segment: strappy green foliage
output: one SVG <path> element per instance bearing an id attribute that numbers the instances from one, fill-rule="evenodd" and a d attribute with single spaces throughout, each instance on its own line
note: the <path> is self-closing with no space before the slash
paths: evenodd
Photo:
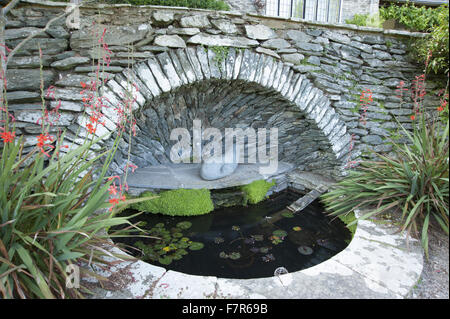
<path id="1" fill-rule="evenodd" d="M 421 116 L 419 125 L 412 134 L 403 128 L 403 132 L 410 142 L 409 144 L 399 144 L 393 143 L 393 151 L 396 156 L 388 156 L 377 154 L 379 160 L 375 162 L 362 162 L 357 170 L 350 172 L 349 176 L 337 184 L 335 188 L 321 197 L 331 215 L 346 215 L 357 209 L 367 209 L 371 211 L 358 219 L 364 219 L 395 208 L 401 216 L 402 224 L 402 230 L 406 230 L 409 235 L 412 230 L 421 237 L 423 247 L 428 257 L 428 232 L 433 218 L 448 235 L 449 221 L 449 122 L 444 123 L 444 128 L 441 122 L 429 123 Z"/>
<path id="2" fill-rule="evenodd" d="M 81 285 L 79 289 L 66 288 L 66 279 L 71 272 L 66 272 L 68 265 L 91 264 L 107 264 L 103 257 L 110 254 L 104 248 L 111 245 L 103 228 L 124 224 L 130 224 L 126 217 L 115 217 L 115 211 L 108 211 L 108 188 L 112 182 L 105 179 L 106 170 L 113 156 L 115 147 L 95 156 L 88 155 L 90 146 L 100 140 L 86 141 L 84 145 L 70 151 L 66 154 L 59 153 L 61 145 L 57 144 L 51 158 L 47 159 L 37 149 L 26 155 L 22 154 L 23 146 L 21 139 L 13 143 L 7 143 L 1 151 L 0 170 L 0 298 L 79 298 L 89 291 Z M 88 274 L 101 280 L 105 280 L 82 266 L 79 274 Z M 96 165 L 101 158 L 104 162 L 103 166 Z"/>

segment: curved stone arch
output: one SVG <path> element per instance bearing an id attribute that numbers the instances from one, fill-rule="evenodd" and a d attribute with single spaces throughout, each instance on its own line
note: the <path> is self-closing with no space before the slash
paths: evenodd
<path id="1" fill-rule="evenodd" d="M 350 157 L 351 143 L 351 138 L 344 123 L 331 105 L 329 99 L 304 76 L 292 69 L 290 65 L 264 54 L 256 53 L 248 49 L 239 49 L 229 48 L 226 55 L 220 55 L 216 50 L 199 46 L 183 49 L 169 50 L 159 54 L 144 62 L 136 63 L 132 69 L 128 69 L 116 75 L 114 79 L 109 80 L 103 90 L 102 94 L 109 107 L 123 102 L 125 96 L 132 94 L 136 97 L 132 107 L 134 111 L 141 109 L 150 102 L 183 87 L 189 87 L 205 81 L 241 81 L 247 84 L 253 84 L 275 92 L 305 115 L 306 119 L 312 121 L 323 134 L 328 142 L 336 164 L 332 174 L 336 177 L 343 175 L 343 169 Z M 106 108 L 102 111 L 105 116 L 105 129 L 95 133 L 99 135 L 116 130 L 117 115 L 111 108 Z M 83 126 L 88 120 L 83 120 L 78 123 Z"/>

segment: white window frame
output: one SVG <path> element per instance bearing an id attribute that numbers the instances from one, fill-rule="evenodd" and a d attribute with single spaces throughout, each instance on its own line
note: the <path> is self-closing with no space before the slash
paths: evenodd
<path id="1" fill-rule="evenodd" d="M 280 16 L 280 10 L 283 4 L 285 6 L 288 1 L 290 6 L 290 11 L 289 18 L 294 17 L 294 8 L 300 3 L 302 7 L 301 12 L 301 17 L 298 18 L 306 19 L 306 14 L 307 2 L 313 3 L 314 9 L 314 18 L 310 21 L 318 21 L 318 13 L 319 1 L 326 1 L 326 6 L 327 16 L 326 21 L 320 21 L 323 22 L 330 22 L 331 19 L 330 14 L 330 2 L 334 0 L 266 0 L 266 15 L 269 15 L 267 12 L 269 1 L 271 10 L 272 12 L 275 7 L 275 12 L 270 15 L 273 16 Z M 336 0 L 338 3 L 337 18 L 334 22 L 339 23 L 341 22 L 343 2 L 345 0 Z"/>

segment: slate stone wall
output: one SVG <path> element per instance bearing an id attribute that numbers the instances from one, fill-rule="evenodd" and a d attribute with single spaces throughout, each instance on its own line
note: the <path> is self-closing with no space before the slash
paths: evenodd
<path id="1" fill-rule="evenodd" d="M 136 107 L 139 133 L 133 148 L 132 160 L 140 166 L 167 162 L 169 145 L 167 132 L 175 125 L 185 124 L 188 128 L 194 116 L 201 116 L 205 123 L 214 123 L 214 116 L 219 112 L 234 115 L 216 125 L 220 128 L 228 125 L 257 127 L 280 125 L 281 160 L 292 161 L 304 169 L 339 175 L 346 163 L 370 147 L 378 151 L 390 151 L 387 140 L 398 128 L 394 118 L 411 129 L 412 102 L 406 99 L 402 104 L 395 91 L 401 80 L 408 83 L 421 73 L 421 66 L 415 65 L 408 57 L 408 42 L 421 38 L 423 34 L 340 25 L 331 25 L 265 17 L 248 14 L 144 6 L 115 5 L 80 8 L 81 26 L 75 29 L 68 28 L 65 19 L 60 19 L 49 29 L 26 44 L 8 64 L 8 94 L 9 109 L 16 118 L 17 134 L 25 134 L 25 146 L 31 148 L 35 143 L 41 127 L 35 123 L 41 115 L 40 78 L 38 46 L 42 49 L 42 75 L 45 91 L 51 86 L 51 94 L 43 98 L 49 111 L 59 105 L 61 115 L 51 130 L 68 129 L 67 143 L 81 143 L 75 135 L 84 124 L 81 81 L 87 83 L 96 75 L 92 61 L 102 53 L 92 36 L 99 38 L 105 28 L 104 41 L 109 45 L 111 63 L 102 70 L 102 76 L 112 79 L 107 86 L 110 96 L 120 100 L 120 92 L 126 85 L 126 79 L 132 79 L 140 88 Z M 6 45 L 12 49 L 31 33 L 45 26 L 48 21 L 64 11 L 64 4 L 44 3 L 28 0 L 10 13 L 6 31 Z M 373 91 L 373 101 L 365 114 L 367 122 L 361 122 L 362 112 L 359 101 L 361 90 Z M 120 173 L 127 144 L 123 141 L 113 168 Z M 104 131 L 114 131 L 114 115 L 109 115 Z M 439 89 L 439 78 L 428 82 L 428 90 Z M 432 108 L 438 97 L 428 93 L 426 103 Z M 291 96 L 296 88 L 305 95 Z M 126 70 L 130 63 L 134 65 L 131 72 Z M 216 66 L 222 62 L 226 72 Z M 217 52 L 226 52 L 224 56 L 216 57 Z M 233 74 L 229 68 L 237 69 L 239 74 Z M 300 90 L 299 78 L 304 82 Z M 265 68 L 270 81 L 265 79 Z M 186 112 L 174 111 L 178 107 Z M 185 68 L 192 68 L 191 75 Z M 259 78 L 254 76 L 259 69 Z"/>

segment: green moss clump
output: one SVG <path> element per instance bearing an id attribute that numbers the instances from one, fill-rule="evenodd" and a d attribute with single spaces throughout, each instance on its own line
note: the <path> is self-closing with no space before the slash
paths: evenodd
<path id="1" fill-rule="evenodd" d="M 141 211 L 155 213 L 160 213 L 165 215 L 178 216 L 189 216 L 202 215 L 211 212 L 214 208 L 211 198 L 210 191 L 206 189 L 179 189 L 175 190 L 171 190 L 162 192 L 158 194 L 155 194 L 151 192 L 145 192 L 140 195 L 140 197 L 154 196 L 156 195 L 159 197 L 149 200 L 134 204 L 132 204 L 131 208 Z"/>
<path id="2" fill-rule="evenodd" d="M 353 239 L 356 229 L 357 225 L 356 223 L 350 226 L 348 226 L 348 225 L 356 220 L 356 218 L 354 212 L 349 213 L 344 215 L 339 215 L 339 219 L 345 224 L 350 231 Z"/>
<path id="3" fill-rule="evenodd" d="M 269 189 L 277 183 L 273 180 L 270 182 L 263 180 L 257 180 L 247 185 L 241 186 L 241 190 L 243 191 L 244 195 L 243 201 L 243 205 L 247 205 L 247 203 L 254 204 L 255 204 L 261 201 L 266 198 L 266 195 Z"/>

